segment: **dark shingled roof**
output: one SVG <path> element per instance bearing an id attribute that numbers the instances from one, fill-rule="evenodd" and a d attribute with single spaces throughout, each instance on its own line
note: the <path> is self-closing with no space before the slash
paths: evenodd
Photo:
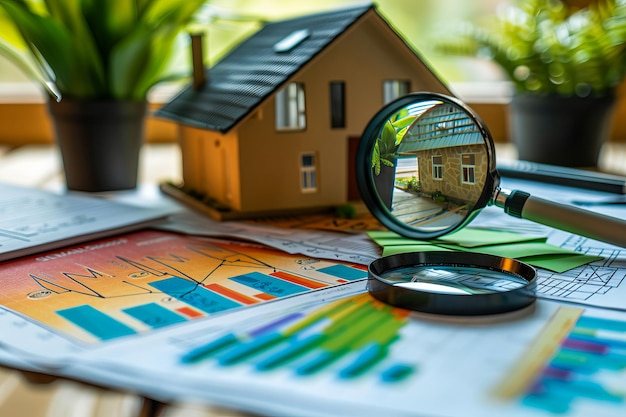
<path id="1" fill-rule="evenodd" d="M 155 114 L 160 117 L 174 120 L 183 124 L 216 131 L 227 132 L 253 110 L 268 96 L 273 93 L 290 77 L 298 71 L 368 11 L 374 8 L 372 4 L 316 14 L 291 19 L 268 23 L 255 34 L 243 42 L 206 72 L 207 83 L 197 91 L 190 85 Z M 295 32 L 307 30 L 304 39 L 296 43 L 293 48 L 280 52 L 275 51 L 275 45 Z"/>

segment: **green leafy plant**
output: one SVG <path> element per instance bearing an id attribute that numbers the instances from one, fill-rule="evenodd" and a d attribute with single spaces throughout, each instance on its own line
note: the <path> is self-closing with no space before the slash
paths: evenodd
<path id="1" fill-rule="evenodd" d="M 39 81 L 54 96 L 61 95 L 74 98 L 93 98 L 141 100 L 145 98 L 150 88 L 160 82 L 181 76 L 172 64 L 175 53 L 181 49 L 177 43 L 183 30 L 192 22 L 193 17 L 205 0 L 126 0 L 122 1 L 100 0 L 0 0 L 0 11 L 4 11 L 6 17 L 0 37 L 0 53 L 6 57 L 33 78 Z"/>
<path id="2" fill-rule="evenodd" d="M 626 0 L 601 0 L 592 6 L 576 10 L 568 7 L 559 0 L 523 0 L 511 5 L 503 6 L 491 22 L 491 26 L 481 27 L 467 24 L 452 38 L 438 42 L 438 49 L 448 54 L 469 55 L 492 59 L 504 70 L 519 92 L 581 96 L 602 95 L 613 90 L 624 77 L 626 68 Z"/>
<path id="3" fill-rule="evenodd" d="M 396 156 L 396 151 L 398 146 L 401 142 L 411 123 L 415 120 L 416 116 L 409 116 L 407 110 L 402 110 L 386 121 L 379 136 L 376 140 L 372 155 L 372 167 L 376 175 L 380 175 L 381 165 L 393 167 Z"/>

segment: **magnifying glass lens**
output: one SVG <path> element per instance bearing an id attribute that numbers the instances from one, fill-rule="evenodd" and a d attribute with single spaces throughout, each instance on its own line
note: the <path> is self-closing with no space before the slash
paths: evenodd
<path id="1" fill-rule="evenodd" d="M 466 266 L 434 265 L 436 266 L 418 265 L 420 266 L 412 266 L 386 271 L 380 275 L 380 278 L 386 280 L 389 284 L 410 289 L 447 294 L 469 295 L 486 294 L 497 292 L 506 292 L 526 286 L 528 281 L 516 275 L 500 271 L 494 271 L 476 267 Z"/>
<path id="2" fill-rule="evenodd" d="M 368 291 L 376 298 L 397 307 L 428 313 L 455 315 L 478 315 L 504 313 L 528 306 L 535 301 L 536 271 L 528 265 L 513 259 L 477 253 L 446 251 L 429 251 L 397 254 L 383 257 L 372 262 L 368 268 Z"/>

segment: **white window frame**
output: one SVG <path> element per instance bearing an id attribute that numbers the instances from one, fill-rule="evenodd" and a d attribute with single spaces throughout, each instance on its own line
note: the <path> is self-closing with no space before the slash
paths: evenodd
<path id="1" fill-rule="evenodd" d="M 475 184 L 475 166 L 476 168 L 475 159 L 475 154 L 461 154 L 460 159 L 461 157 L 460 165 L 461 163 L 461 182 L 464 184 Z M 464 163 L 464 157 L 471 157 L 471 163 Z"/>
<path id="2" fill-rule="evenodd" d="M 411 88 L 409 80 L 384 80 L 383 83 L 383 104 L 386 104 L 392 101 L 409 93 Z"/>
<path id="3" fill-rule="evenodd" d="M 433 180 L 443 180 L 443 156 L 441 155 L 434 155 L 431 157 L 432 169 L 432 176 Z M 436 164 L 435 159 L 436 158 L 440 158 L 441 162 Z"/>
<path id="4" fill-rule="evenodd" d="M 318 191 L 317 168 L 317 156 L 315 152 L 306 152 L 301 154 L 299 160 L 300 174 L 300 188 L 302 193 L 313 193 Z M 312 163 L 306 163 L 309 157 Z"/>
<path id="5" fill-rule="evenodd" d="M 292 82 L 276 93 L 275 98 L 276 129 L 280 131 L 301 130 L 305 130 L 306 126 L 305 97 L 304 84 L 297 82 Z"/>

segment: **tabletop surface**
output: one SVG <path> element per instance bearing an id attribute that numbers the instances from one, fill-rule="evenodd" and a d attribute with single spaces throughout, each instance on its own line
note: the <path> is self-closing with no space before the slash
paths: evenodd
<path id="1" fill-rule="evenodd" d="M 0 416 L 27 417 L 79 416 L 128 417 L 239 416 L 243 414 L 218 408 L 204 407 L 200 408 L 191 404 L 162 404 L 132 393 L 126 393 L 72 381 L 0 367 Z M 0 181 L 8 183 L 57 191 L 63 189 L 63 177 L 60 156 L 54 145 L 34 145 L 11 149 L 0 145 Z M 152 185 L 167 180 L 181 180 L 181 168 L 180 151 L 176 143 L 144 145 L 141 156 L 139 178 L 139 186 Z M 626 176 L 626 143 L 612 143 L 605 146 L 599 165 L 601 170 Z M 509 144 L 497 144 L 498 159 L 515 159 L 515 151 Z"/>

